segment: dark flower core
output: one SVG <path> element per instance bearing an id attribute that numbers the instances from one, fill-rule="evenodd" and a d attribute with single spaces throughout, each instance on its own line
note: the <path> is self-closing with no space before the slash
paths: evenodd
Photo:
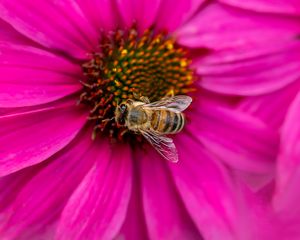
<path id="1" fill-rule="evenodd" d="M 151 102 L 156 101 L 168 95 L 172 95 L 185 94 L 193 90 L 192 85 L 194 76 L 193 71 L 189 68 L 191 62 L 187 57 L 187 52 L 176 45 L 174 39 L 165 33 L 156 33 L 151 29 L 147 29 L 140 37 L 134 27 L 128 31 L 123 31 L 119 30 L 111 34 L 103 36 L 99 51 L 91 55 L 92 59 L 83 65 L 83 69 L 86 79 L 82 82 L 83 90 L 80 98 L 80 102 L 87 105 L 91 108 L 89 119 L 95 122 L 93 137 L 98 133 L 108 133 L 111 138 L 123 139 L 124 133 L 128 131 L 126 128 L 117 126 L 113 119 L 117 105 L 128 99 L 135 99 L 136 96 L 145 96 L 149 98 Z"/>

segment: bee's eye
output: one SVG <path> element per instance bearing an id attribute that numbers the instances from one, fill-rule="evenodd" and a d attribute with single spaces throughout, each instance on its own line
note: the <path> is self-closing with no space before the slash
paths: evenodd
<path id="1" fill-rule="evenodd" d="M 120 109 L 124 112 L 126 110 L 127 106 L 125 104 L 121 104 L 120 107 Z"/>

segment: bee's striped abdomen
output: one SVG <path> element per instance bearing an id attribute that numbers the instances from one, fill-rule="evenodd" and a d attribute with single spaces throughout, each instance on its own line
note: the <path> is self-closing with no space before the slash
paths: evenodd
<path id="1" fill-rule="evenodd" d="M 176 133 L 182 130 L 184 123 L 185 123 L 183 114 L 179 113 L 176 113 L 168 110 L 160 109 L 162 110 L 157 110 L 153 111 L 151 119 L 151 127 L 156 131 L 162 133 L 169 134 Z"/>

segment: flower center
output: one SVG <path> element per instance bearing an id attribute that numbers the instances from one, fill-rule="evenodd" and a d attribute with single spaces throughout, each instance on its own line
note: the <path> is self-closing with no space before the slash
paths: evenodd
<path id="1" fill-rule="evenodd" d="M 173 38 L 164 33 L 156 33 L 151 29 L 147 29 L 140 37 L 134 27 L 127 31 L 123 31 L 119 30 L 109 35 L 103 36 L 99 52 L 91 53 L 92 59 L 83 65 L 83 69 L 86 79 L 82 82 L 83 88 L 80 98 L 80 102 L 87 105 L 91 108 L 89 119 L 95 122 L 95 126 L 93 134 L 93 139 L 98 133 L 109 134 L 110 138 L 123 139 L 127 129 L 119 126 L 114 122 L 115 109 L 120 103 L 129 99 L 135 99 L 136 96 L 143 96 L 148 97 L 151 102 L 159 100 L 168 95 L 172 95 L 185 94 L 193 90 L 192 85 L 194 76 L 192 71 L 189 67 L 191 62 L 187 57 L 187 51 L 177 46 Z"/>

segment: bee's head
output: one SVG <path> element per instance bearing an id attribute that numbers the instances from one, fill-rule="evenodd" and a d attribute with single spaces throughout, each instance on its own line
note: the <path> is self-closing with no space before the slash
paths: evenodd
<path id="1" fill-rule="evenodd" d="M 115 116 L 116 114 L 116 121 L 119 126 L 125 126 L 126 122 L 127 115 L 128 113 L 128 104 L 124 103 L 121 103 L 121 104 L 117 106 L 116 112 Z"/>

